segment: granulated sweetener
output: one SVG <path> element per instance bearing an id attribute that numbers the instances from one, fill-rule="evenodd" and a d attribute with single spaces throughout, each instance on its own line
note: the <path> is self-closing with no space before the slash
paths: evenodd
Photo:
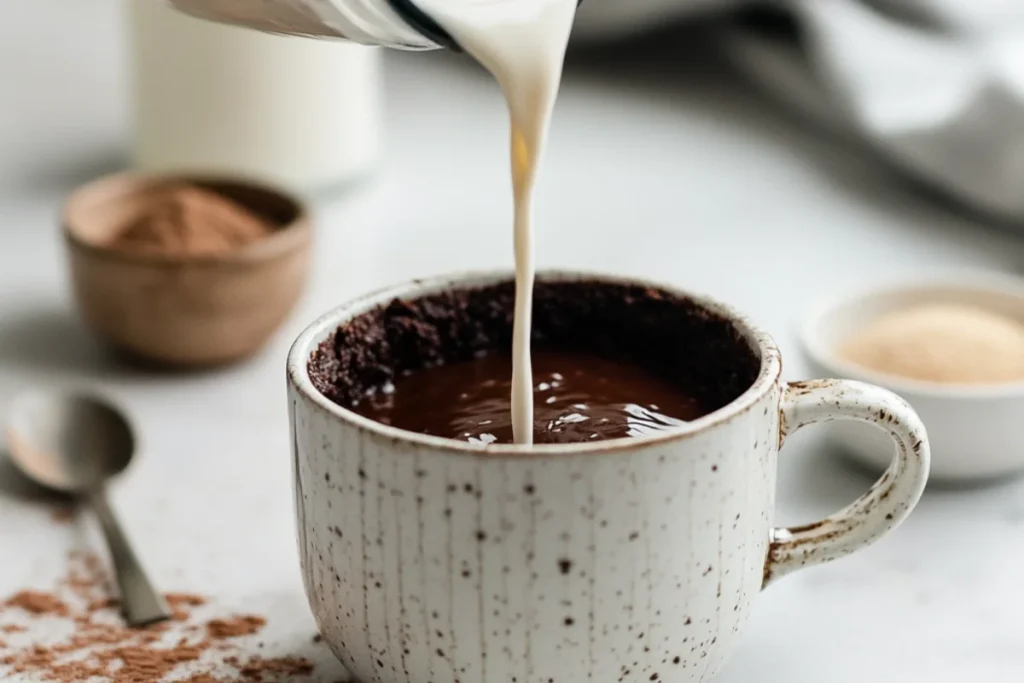
<path id="1" fill-rule="evenodd" d="M 260 615 L 239 615 L 201 620 L 199 613 L 208 603 L 204 596 L 188 594 L 166 595 L 174 620 L 139 629 L 126 628 L 118 610 L 118 602 L 111 599 L 101 560 L 88 553 L 72 553 L 69 558 L 68 574 L 54 591 L 22 590 L 0 601 L 0 679 L 15 676 L 35 681 L 62 683 L 99 680 L 115 683 L 158 683 L 169 678 L 187 683 L 282 683 L 313 674 L 314 665 L 302 657 L 262 657 L 242 654 L 236 639 L 258 634 L 268 621 Z M 227 668 L 236 673 L 226 676 L 220 673 Z"/>
<path id="2" fill-rule="evenodd" d="M 1024 324 L 1010 317 L 978 307 L 951 303 L 925 305 L 897 310 L 881 316 L 853 334 L 839 350 L 846 360 L 875 371 L 916 380 L 950 384 L 994 384 L 1024 381 Z"/>

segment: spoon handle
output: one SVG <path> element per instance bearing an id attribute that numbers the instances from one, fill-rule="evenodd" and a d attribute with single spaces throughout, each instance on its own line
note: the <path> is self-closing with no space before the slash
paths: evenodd
<path id="1" fill-rule="evenodd" d="M 121 598 L 123 613 L 129 626 L 141 626 L 170 618 L 168 607 L 162 596 L 154 589 L 115 516 L 103 489 L 97 489 L 89 493 L 89 500 L 99 520 L 111 554 Z"/>

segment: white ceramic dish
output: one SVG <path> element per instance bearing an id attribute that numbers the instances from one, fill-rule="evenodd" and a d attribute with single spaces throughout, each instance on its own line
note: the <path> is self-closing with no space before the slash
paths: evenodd
<path id="1" fill-rule="evenodd" d="M 946 275 L 881 287 L 840 298 L 814 308 L 803 322 L 799 335 L 810 375 L 856 379 L 892 389 L 910 403 L 925 423 L 932 447 L 932 481 L 952 483 L 979 483 L 1008 475 L 1024 473 L 1024 383 L 961 386 L 916 381 L 868 370 L 839 358 L 836 349 L 850 334 L 877 316 L 903 307 L 940 302 L 976 305 L 1024 321 L 1024 281 L 1010 275 Z M 888 438 L 882 431 L 862 425 L 837 423 L 828 427 L 827 436 L 855 459 L 873 468 L 884 469 L 890 461 Z"/>

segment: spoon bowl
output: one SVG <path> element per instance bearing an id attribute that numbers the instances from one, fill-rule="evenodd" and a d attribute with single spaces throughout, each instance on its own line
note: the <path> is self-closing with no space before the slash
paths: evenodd
<path id="1" fill-rule="evenodd" d="M 131 426 L 121 412 L 104 400 L 84 395 L 35 391 L 18 397 L 13 405 L 8 434 L 12 459 L 27 476 L 48 488 L 67 493 L 83 493 L 103 484 L 107 480 L 123 472 L 131 462 L 135 441 Z"/>

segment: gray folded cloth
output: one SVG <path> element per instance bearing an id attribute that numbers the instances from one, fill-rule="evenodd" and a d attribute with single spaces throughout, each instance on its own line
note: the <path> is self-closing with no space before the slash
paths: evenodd
<path id="1" fill-rule="evenodd" d="M 1024 223 L 1024 0 L 790 0 L 771 4 L 771 11 L 751 13 L 755 20 L 728 24 L 725 43 L 739 64 L 787 102 L 838 132 L 866 142 L 897 167 L 978 211 L 1013 223 Z"/>

